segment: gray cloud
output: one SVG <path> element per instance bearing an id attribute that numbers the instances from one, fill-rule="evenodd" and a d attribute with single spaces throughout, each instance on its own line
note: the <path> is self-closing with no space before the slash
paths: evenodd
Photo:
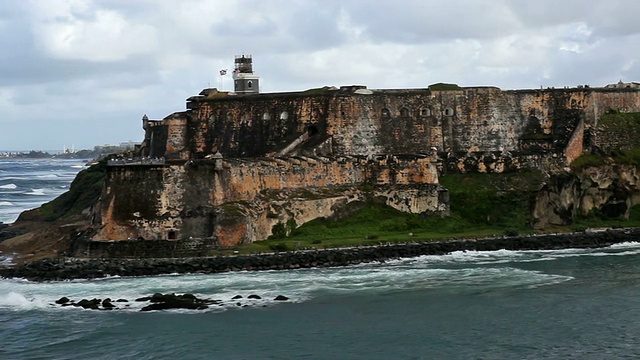
<path id="1" fill-rule="evenodd" d="M 455 82 L 464 86 L 492 85 L 504 88 L 530 88 L 584 84 L 599 86 L 620 80 L 640 81 L 639 49 L 640 23 L 634 18 L 640 11 L 640 2 L 620 0 L 594 0 L 587 6 L 580 0 L 507 1 L 451 0 L 364 1 L 218 0 L 151 1 L 106 0 L 26 2 L 18 0 L 0 2 L 0 115 L 0 149 L 61 148 L 63 144 L 81 147 L 141 139 L 140 118 L 145 112 L 154 119 L 184 109 L 184 100 L 207 86 L 223 86 L 217 70 L 232 67 L 234 54 L 251 54 L 264 91 L 293 91 L 328 85 L 363 84 L 373 88 L 425 87 L 434 82 Z M 228 77 L 224 82 L 227 90 L 232 84 Z"/>

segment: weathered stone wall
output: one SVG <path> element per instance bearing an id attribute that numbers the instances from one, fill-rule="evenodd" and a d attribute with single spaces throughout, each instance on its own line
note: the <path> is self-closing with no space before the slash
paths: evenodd
<path id="1" fill-rule="evenodd" d="M 225 157 L 247 157 L 262 156 L 276 152 L 305 132 L 312 130 L 322 133 L 326 132 L 327 106 L 327 97 L 321 94 L 315 96 L 303 95 L 293 96 L 270 94 L 260 94 L 256 95 L 229 96 L 206 100 L 194 101 L 189 104 L 191 120 L 189 126 L 190 139 L 185 140 L 196 159 L 220 151 Z"/>
<path id="2" fill-rule="evenodd" d="M 564 151 L 565 161 L 568 165 L 583 154 L 584 148 L 584 121 L 580 121 L 577 126 L 573 133 L 569 139 L 568 143 Z"/>
<path id="3" fill-rule="evenodd" d="M 142 240 L 106 241 L 82 241 L 75 243 L 71 250 L 71 254 L 76 257 L 101 258 L 160 258 L 193 257 L 206 256 L 220 248 L 215 240 L 211 238 L 203 239 L 158 240 Z"/>
<path id="4" fill-rule="evenodd" d="M 233 210 L 232 205 L 251 202 L 266 191 L 314 188 L 318 189 L 362 185 L 437 186 L 438 178 L 435 160 L 432 156 L 415 155 L 402 157 L 389 156 L 366 158 L 313 159 L 309 158 L 268 158 L 249 160 L 232 159 L 224 161 L 221 168 L 217 169 L 214 160 L 202 160 L 168 163 L 164 166 L 110 166 L 105 189 L 101 202 L 102 215 L 100 222 L 104 225 L 94 238 L 98 240 L 206 238 L 216 235 L 225 239 L 225 243 L 235 241 L 247 242 L 265 238 L 271 234 L 272 222 L 267 217 L 271 205 L 268 199 L 237 209 L 238 214 L 228 211 L 220 211 L 217 207 Z M 325 208 L 314 211 L 294 210 L 314 205 L 308 201 L 301 205 L 289 202 L 289 208 L 280 210 L 288 214 L 299 224 L 333 211 L 331 201 L 345 195 L 335 195 L 329 190 L 328 194 L 315 194 L 314 199 L 325 199 Z M 433 196 L 420 200 L 405 199 L 409 204 L 395 206 L 406 208 L 413 212 L 438 211 L 438 192 Z M 235 215 L 241 215 L 253 221 L 238 222 Z M 306 215 L 296 215 L 297 211 Z"/>
<path id="5" fill-rule="evenodd" d="M 186 147 L 187 131 L 187 125 L 188 119 L 185 113 L 176 113 L 164 119 L 164 123 L 168 126 L 167 127 L 166 153 L 171 155 L 170 158 L 188 159 L 190 153 Z"/>
<path id="6" fill-rule="evenodd" d="M 546 154 L 536 154 L 501 152 L 474 152 L 470 153 L 459 153 L 455 154 L 451 153 L 444 160 L 446 173 L 495 173 L 516 172 L 533 169 L 548 169 L 552 162 L 558 164 L 553 168 L 562 167 L 565 165 L 562 159 L 547 156 Z"/>
<path id="7" fill-rule="evenodd" d="M 609 154 L 613 151 L 620 150 L 630 150 L 640 148 L 640 113 L 626 113 L 613 111 L 602 116 L 599 120 L 599 122 L 595 129 L 595 136 L 598 140 L 598 146 L 604 153 Z"/>
<path id="8" fill-rule="evenodd" d="M 607 110 L 640 111 L 640 92 L 634 89 L 619 89 L 585 88 L 505 91 L 492 87 L 462 88 L 458 90 L 365 90 L 354 87 L 337 90 L 321 90 L 311 92 L 241 96 L 203 96 L 189 99 L 190 117 L 185 143 L 196 159 L 220 151 L 225 157 L 245 157 L 262 156 L 278 152 L 307 131 L 319 138 L 331 137 L 333 154 L 339 156 L 397 153 L 422 153 L 434 148 L 442 152 L 563 151 L 579 122 L 584 121 L 586 130 L 595 126 L 599 117 Z"/>
<path id="9" fill-rule="evenodd" d="M 173 155 L 167 151 L 168 125 L 163 122 L 157 121 L 149 122 L 145 131 L 145 140 L 146 150 L 143 155 L 155 158 L 159 158 Z"/>
<path id="10" fill-rule="evenodd" d="M 420 155 L 405 157 L 397 157 L 392 155 L 371 158 L 347 157 L 334 159 L 322 158 L 265 158 L 258 160 L 249 160 L 231 159 L 225 162 L 224 171 L 215 174 L 216 193 L 212 200 L 213 205 L 218 205 L 231 201 L 248 200 L 252 199 L 260 192 L 267 189 L 292 189 L 299 188 L 365 184 L 396 184 L 400 185 L 417 184 L 434 184 L 438 183 L 438 177 L 435 159 L 430 156 Z"/>

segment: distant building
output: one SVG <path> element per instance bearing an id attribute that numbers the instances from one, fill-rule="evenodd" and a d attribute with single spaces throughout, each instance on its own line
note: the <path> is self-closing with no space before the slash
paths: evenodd
<path id="1" fill-rule="evenodd" d="M 609 84 L 604 87 L 607 88 L 627 88 L 640 89 L 640 83 L 636 82 L 632 82 L 626 83 L 621 80 L 618 83 L 614 84 Z"/>

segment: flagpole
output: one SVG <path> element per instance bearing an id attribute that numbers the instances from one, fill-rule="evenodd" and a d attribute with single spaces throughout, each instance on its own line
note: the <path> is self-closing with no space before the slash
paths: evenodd
<path id="1" fill-rule="evenodd" d="M 218 84 L 220 88 L 220 91 L 224 91 L 224 76 L 226 75 L 227 71 L 227 69 L 221 69 L 219 72 L 219 82 Z"/>

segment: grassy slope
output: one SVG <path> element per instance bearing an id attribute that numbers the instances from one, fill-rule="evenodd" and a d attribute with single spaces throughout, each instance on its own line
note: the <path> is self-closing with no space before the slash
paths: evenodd
<path id="1" fill-rule="evenodd" d="M 322 218 L 309 222 L 294 230 L 289 237 L 269 239 L 244 246 L 243 251 L 261 251 L 280 250 L 309 247 L 353 246 L 394 242 L 437 240 L 447 238 L 477 237 L 530 232 L 528 215 L 531 193 L 540 187 L 543 177 L 538 171 L 514 174 L 454 174 L 441 177 L 441 183 L 450 190 L 451 210 L 451 217 L 425 217 L 401 212 L 379 203 L 370 200 L 362 209 L 347 217 L 339 220 L 331 220 Z"/>
<path id="2" fill-rule="evenodd" d="M 42 205 L 39 210 L 39 214 L 42 220 L 49 221 L 68 218 L 78 215 L 84 210 L 95 204 L 101 193 L 104 183 L 106 162 L 101 162 L 81 171 L 72 182 L 69 190 L 55 199 Z"/>
<path id="3" fill-rule="evenodd" d="M 442 218 L 438 217 L 422 217 L 416 214 L 404 213 L 373 201 L 366 203 L 362 209 L 345 218 L 338 220 L 331 220 L 322 218 L 311 221 L 294 230 L 289 237 L 278 237 L 242 246 L 240 252 L 262 252 L 291 250 L 310 247 L 315 248 L 369 245 L 392 242 L 426 241 L 456 238 L 469 238 L 534 233 L 530 226 L 530 208 L 531 196 L 540 186 L 544 177 L 539 171 L 513 174 L 454 174 L 441 177 L 441 183 L 450 190 L 451 216 Z M 583 230 L 590 227 L 640 227 L 640 205 L 632 209 L 630 220 L 606 219 L 596 213 L 585 219 L 575 219 L 574 225 L 547 230 L 562 232 Z"/>

